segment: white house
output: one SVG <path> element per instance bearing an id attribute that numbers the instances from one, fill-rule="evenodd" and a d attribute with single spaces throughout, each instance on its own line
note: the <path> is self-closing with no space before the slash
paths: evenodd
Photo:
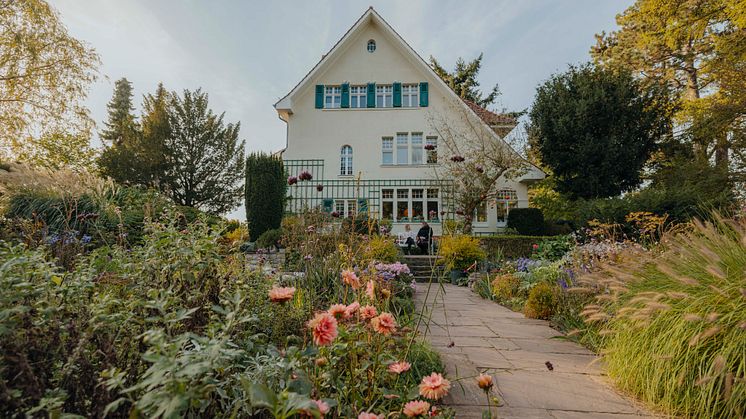
<path id="1" fill-rule="evenodd" d="M 436 169 L 438 162 L 438 131 L 434 121 L 443 121 L 458 129 L 478 129 L 498 141 L 516 125 L 513 119 L 493 113 L 460 99 L 378 13 L 371 7 L 289 93 L 275 104 L 279 117 L 287 123 L 287 144 L 281 154 L 289 176 L 297 176 L 304 171 L 310 173 L 314 179 L 289 186 L 288 212 L 316 207 L 345 216 L 366 212 L 375 218 L 392 220 L 394 233 L 403 230 L 405 224 L 411 224 L 414 230 L 422 220 L 430 222 L 436 235 L 441 234 L 441 220 L 456 217 L 449 197 L 451 184 L 447 179 L 437 179 Z M 538 168 L 532 166 L 516 179 L 501 179 L 497 201 L 488 203 L 474 216 L 474 233 L 481 234 L 496 232 L 505 226 L 510 208 L 528 206 L 527 184 L 545 176 Z"/>

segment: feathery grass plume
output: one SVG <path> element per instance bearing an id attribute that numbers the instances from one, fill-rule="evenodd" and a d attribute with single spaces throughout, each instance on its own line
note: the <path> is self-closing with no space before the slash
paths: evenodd
<path id="1" fill-rule="evenodd" d="M 690 225 L 664 234 L 660 245 L 647 254 L 635 252 L 636 264 L 628 266 L 613 265 L 612 271 L 619 269 L 635 278 L 631 280 L 622 275 L 614 275 L 615 279 L 624 281 L 627 290 L 620 292 L 618 301 L 597 301 L 602 308 L 588 311 L 587 316 L 606 316 L 600 346 L 609 377 L 623 390 L 661 409 L 671 416 L 698 417 L 746 417 L 746 381 L 743 377 L 746 370 L 746 323 L 743 316 L 746 311 L 746 247 L 746 219 L 728 220 L 714 213 L 707 221 L 694 220 Z M 577 281 L 592 290 L 599 280 L 582 276 Z M 623 260 L 629 259 L 632 254 L 622 249 L 619 257 Z"/>

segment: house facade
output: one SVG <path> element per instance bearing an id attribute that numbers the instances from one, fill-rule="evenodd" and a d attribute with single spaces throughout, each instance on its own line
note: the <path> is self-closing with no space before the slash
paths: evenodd
<path id="1" fill-rule="evenodd" d="M 308 208 L 316 208 L 345 217 L 365 213 L 374 218 L 390 220 L 395 234 L 409 224 L 415 231 L 423 220 L 431 224 L 436 235 L 441 234 L 443 220 L 457 218 L 452 201 L 452 182 L 437 175 L 438 164 L 446 157 L 438 146 L 443 125 L 467 133 L 476 129 L 498 142 L 515 126 L 514 120 L 493 113 L 460 99 L 432 70 L 428 65 L 381 17 L 373 8 L 369 8 L 363 15 L 304 78 L 284 97 L 275 104 L 279 117 L 287 123 L 287 144 L 281 155 L 289 177 L 297 177 L 307 171 L 312 180 L 300 180 L 289 187 L 288 213 L 298 212 Z M 479 234 L 494 233 L 505 227 L 510 208 L 528 206 L 527 184 L 545 176 L 538 168 L 531 167 L 515 179 L 501 179 L 497 201 L 487 203 L 474 214 L 474 233 Z"/>

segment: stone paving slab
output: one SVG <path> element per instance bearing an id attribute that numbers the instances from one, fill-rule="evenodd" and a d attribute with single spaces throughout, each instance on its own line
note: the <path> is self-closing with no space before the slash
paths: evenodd
<path id="1" fill-rule="evenodd" d="M 539 418 L 562 419 L 576 418 L 623 419 L 653 416 L 641 406 L 617 393 L 605 378 L 602 366 L 595 354 L 578 344 L 562 339 L 562 334 L 548 326 L 546 321 L 530 319 L 488 300 L 481 299 L 467 288 L 444 284 L 444 292 L 433 287 L 428 301 L 424 301 L 426 284 L 417 284 L 416 300 L 420 308 L 424 304 L 428 313 L 418 328 L 423 335 L 430 326 L 425 338 L 441 353 L 448 377 L 455 383 L 445 401 L 456 410 L 458 418 L 481 418 L 488 405 L 485 395 L 477 386 L 473 377 L 482 372 L 492 374 L 496 383 L 493 392 L 502 403 L 494 417 L 507 418 Z M 547 368 L 546 362 L 551 362 L 553 370 Z"/>

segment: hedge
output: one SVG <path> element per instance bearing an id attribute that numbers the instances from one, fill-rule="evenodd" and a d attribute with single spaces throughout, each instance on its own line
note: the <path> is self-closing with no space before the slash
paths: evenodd
<path id="1" fill-rule="evenodd" d="M 545 229 L 543 212 L 538 208 L 516 208 L 510 210 L 507 222 L 508 227 L 514 229 L 521 235 L 538 236 L 545 234 Z"/>
<path id="2" fill-rule="evenodd" d="M 486 251 L 490 259 L 500 252 L 503 258 L 512 259 L 523 257 L 530 257 L 533 251 L 534 244 L 538 244 L 545 239 L 552 239 L 552 236 L 536 236 L 514 235 L 499 235 L 495 236 L 479 237 L 482 246 Z"/>

